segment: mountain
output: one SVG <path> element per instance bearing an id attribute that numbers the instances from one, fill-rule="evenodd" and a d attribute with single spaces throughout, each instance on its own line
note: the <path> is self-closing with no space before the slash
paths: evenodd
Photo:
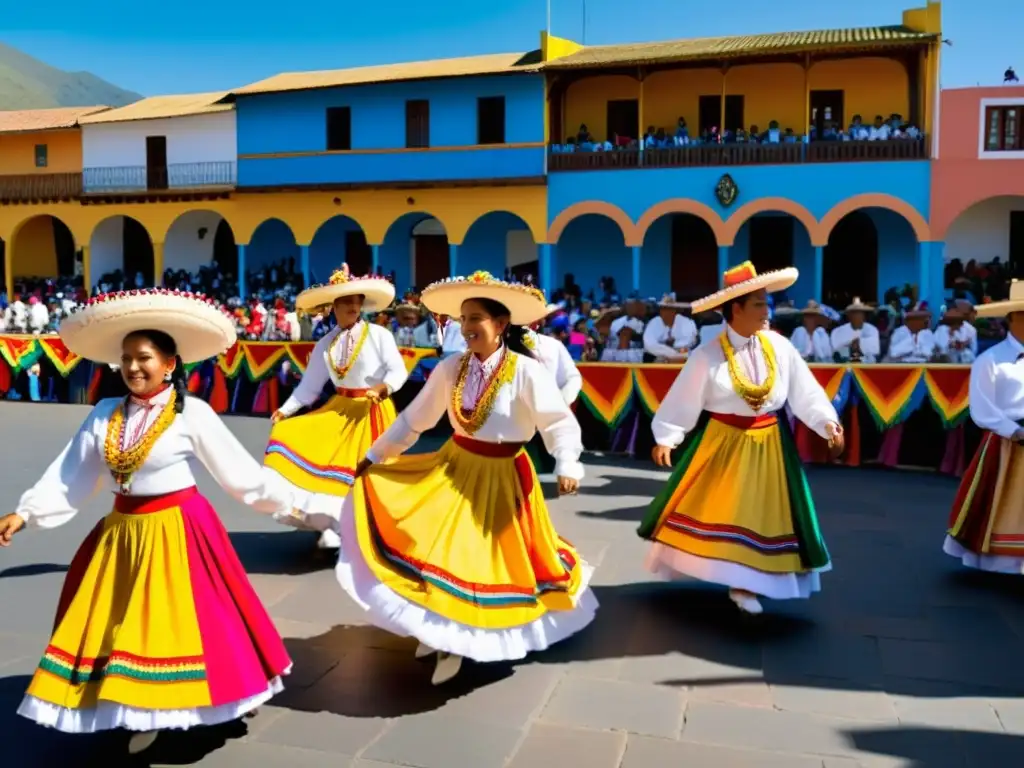
<path id="1" fill-rule="evenodd" d="M 0 110 L 11 110 L 100 105 L 115 107 L 124 106 L 143 98 L 140 94 L 125 90 L 109 83 L 88 72 L 67 72 L 48 65 L 10 46 L 0 43 Z"/>

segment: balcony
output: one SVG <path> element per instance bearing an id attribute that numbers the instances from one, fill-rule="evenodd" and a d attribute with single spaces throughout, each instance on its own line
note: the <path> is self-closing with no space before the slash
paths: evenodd
<path id="1" fill-rule="evenodd" d="M 83 172 L 82 186 L 84 194 L 91 195 L 159 193 L 166 192 L 184 192 L 233 189 L 237 181 L 237 164 L 233 161 L 219 161 L 175 164 L 154 167 L 140 166 L 105 167 L 86 168 Z"/>
<path id="2" fill-rule="evenodd" d="M 58 201 L 78 198 L 82 192 L 82 175 L 78 173 L 39 173 L 20 175 L 0 175 L 0 204 L 25 203 L 40 201 Z"/>
<path id="3" fill-rule="evenodd" d="M 746 143 L 694 145 L 646 150 L 622 149 L 607 151 L 549 151 L 548 172 L 650 168 L 681 168 L 846 162 L 927 160 L 929 156 L 927 138 L 883 141 L 825 141 L 806 143 L 750 144 Z"/>

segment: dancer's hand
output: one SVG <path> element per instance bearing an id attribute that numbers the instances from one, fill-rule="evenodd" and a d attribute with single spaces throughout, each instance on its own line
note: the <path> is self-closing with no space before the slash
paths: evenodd
<path id="1" fill-rule="evenodd" d="M 558 476 L 559 495 L 576 495 L 579 487 L 579 481 L 568 477 Z"/>
<path id="2" fill-rule="evenodd" d="M 372 466 L 372 462 L 368 459 L 364 457 L 357 465 L 355 469 L 353 477 L 358 478 L 363 475 L 370 466 Z"/>
<path id="3" fill-rule="evenodd" d="M 367 390 L 366 397 L 372 402 L 379 402 L 387 398 L 390 393 L 386 384 L 381 384 Z"/>
<path id="4" fill-rule="evenodd" d="M 5 547 L 10 546 L 13 536 L 17 533 L 25 526 L 25 520 L 17 514 L 12 513 L 0 518 L 0 547 Z"/>
<path id="5" fill-rule="evenodd" d="M 671 456 L 672 448 L 660 445 L 656 445 L 652 450 L 652 459 L 657 467 L 672 467 Z"/>
<path id="6" fill-rule="evenodd" d="M 842 426 L 832 422 L 828 422 L 824 428 L 828 437 L 828 443 L 831 454 L 834 458 L 842 454 L 845 446 L 844 434 Z"/>
<path id="7" fill-rule="evenodd" d="M 288 417 L 280 410 L 276 410 L 271 416 L 271 421 L 272 425 L 276 424 L 281 421 Z"/>

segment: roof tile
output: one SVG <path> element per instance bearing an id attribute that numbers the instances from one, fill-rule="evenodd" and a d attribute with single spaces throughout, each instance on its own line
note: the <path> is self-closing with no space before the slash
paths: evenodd
<path id="1" fill-rule="evenodd" d="M 47 109 L 27 110 L 0 111 L 0 133 L 11 133 L 66 129 L 76 128 L 82 118 L 108 110 L 107 106 L 91 106 L 89 107 L 67 107 Z"/>
<path id="2" fill-rule="evenodd" d="M 158 96 L 146 98 L 129 105 L 84 118 L 80 121 L 82 125 L 98 124 L 153 119 L 183 117 L 195 115 L 229 111 L 233 110 L 233 105 L 221 102 L 228 95 L 224 92 Z"/>

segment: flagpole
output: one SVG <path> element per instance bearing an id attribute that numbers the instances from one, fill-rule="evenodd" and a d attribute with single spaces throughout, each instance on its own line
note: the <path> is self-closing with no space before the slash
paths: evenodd
<path id="1" fill-rule="evenodd" d="M 549 37 L 551 33 L 551 0 L 546 0 L 546 30 Z"/>

